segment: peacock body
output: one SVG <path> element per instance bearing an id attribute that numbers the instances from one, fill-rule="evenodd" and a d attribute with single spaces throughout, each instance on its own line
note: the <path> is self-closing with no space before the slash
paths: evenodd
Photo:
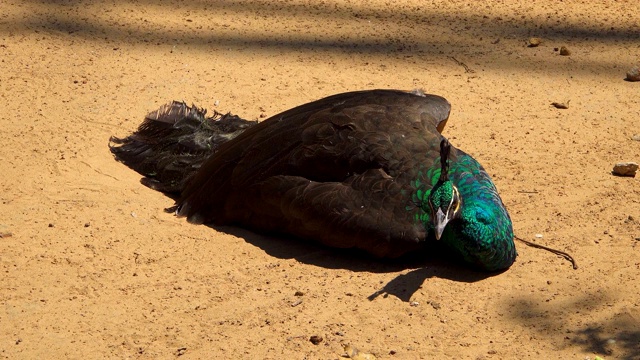
<path id="1" fill-rule="evenodd" d="M 196 223 L 234 224 L 260 232 L 285 233 L 340 248 L 359 248 L 379 257 L 395 258 L 426 246 L 432 241 L 440 240 L 467 262 L 487 271 L 506 269 L 514 262 L 516 256 L 511 220 L 490 177 L 478 162 L 464 152 L 453 147 L 441 134 L 450 112 L 450 104 L 440 96 L 389 90 L 373 90 L 338 94 L 290 109 L 259 123 L 244 120 L 229 114 L 206 118 L 206 111 L 178 102 L 170 103 L 149 115 L 135 133 L 123 139 L 112 138 L 111 150 L 117 159 L 145 176 L 142 182 L 149 187 L 177 195 L 176 214 Z"/>

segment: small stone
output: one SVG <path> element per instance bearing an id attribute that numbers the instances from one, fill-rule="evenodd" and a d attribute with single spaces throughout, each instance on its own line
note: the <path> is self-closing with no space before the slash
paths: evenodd
<path id="1" fill-rule="evenodd" d="M 56 226 L 52 223 L 49 223 L 48 226 L 49 228 L 53 228 Z"/>
<path id="2" fill-rule="evenodd" d="M 394 355 L 398 352 L 395 350 L 390 350 L 389 353 L 390 355 Z"/>
<path id="3" fill-rule="evenodd" d="M 535 237 L 539 239 L 543 238 L 543 234 L 535 234 Z"/>
<path id="4" fill-rule="evenodd" d="M 309 339 L 312 344 L 316 345 L 320 344 L 323 340 L 323 337 L 316 335 L 314 335 L 309 338 L 311 339 Z"/>
<path id="5" fill-rule="evenodd" d="M 633 82 L 640 81 L 640 66 L 635 66 L 626 73 L 626 78 L 625 80 Z"/>
<path id="6" fill-rule="evenodd" d="M 567 56 L 571 55 L 571 52 L 567 47 L 563 46 L 560 49 L 560 55 L 563 56 Z"/>
<path id="7" fill-rule="evenodd" d="M 410 304 L 410 306 L 415 307 L 417 307 L 419 304 L 420 303 L 416 301 L 412 301 Z"/>
<path id="8" fill-rule="evenodd" d="M 528 41 L 528 47 L 536 47 L 540 45 L 541 43 L 542 42 L 540 38 L 534 37 L 530 37 Z"/>
<path id="9" fill-rule="evenodd" d="M 554 102 L 551 105 L 558 109 L 568 109 L 569 107 L 569 102 L 567 101 L 566 103 Z"/>
<path id="10" fill-rule="evenodd" d="M 177 349 L 176 354 L 177 356 L 181 356 L 185 354 L 187 349 L 186 347 L 182 347 Z"/>
<path id="11" fill-rule="evenodd" d="M 296 291 L 294 295 L 295 296 L 299 297 L 304 295 L 305 294 L 301 291 Z"/>
<path id="12" fill-rule="evenodd" d="M 359 351 L 358 349 L 352 346 L 347 344 L 343 344 L 343 348 L 345 352 L 346 353 L 342 356 L 355 360 L 376 360 L 376 357 L 372 354 Z"/>
<path id="13" fill-rule="evenodd" d="M 621 162 L 616 164 L 615 163 L 612 173 L 615 175 L 620 176 L 624 176 L 635 177 L 636 172 L 638 169 L 638 164 L 634 162 Z"/>
<path id="14" fill-rule="evenodd" d="M 88 222 L 84 224 L 85 229 L 86 227 L 90 227 L 90 223 Z"/>
<path id="15" fill-rule="evenodd" d="M 640 134 L 635 134 L 630 138 L 635 141 L 640 141 Z"/>

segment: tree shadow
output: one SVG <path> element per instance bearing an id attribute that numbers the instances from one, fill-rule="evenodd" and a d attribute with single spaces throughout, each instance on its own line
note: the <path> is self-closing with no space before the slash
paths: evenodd
<path id="1" fill-rule="evenodd" d="M 588 323 L 582 326 L 582 321 L 577 322 L 580 326 L 571 326 L 566 317 L 576 314 L 583 318 L 586 314 L 602 308 L 612 301 L 607 294 L 587 294 L 561 306 L 553 305 L 548 302 L 542 304 L 523 298 L 513 301 L 509 306 L 511 316 L 527 327 L 534 329 L 541 335 L 549 338 L 556 342 L 564 337 L 565 341 L 560 347 L 569 345 L 580 346 L 586 351 L 607 357 L 613 357 L 624 360 L 640 360 L 640 322 L 635 318 L 624 308 L 610 319 L 597 323 Z"/>
<path id="2" fill-rule="evenodd" d="M 321 50 L 330 52 L 378 55 L 386 58 L 395 56 L 418 57 L 423 61 L 464 55 L 476 57 L 479 53 L 490 53 L 498 59 L 482 66 L 531 70 L 531 61 L 540 63 L 546 71 L 560 71 L 568 62 L 560 56 L 547 56 L 516 61 L 513 44 L 506 46 L 500 39 L 516 39 L 523 41 L 533 34 L 558 42 L 577 40 L 583 43 L 591 41 L 632 41 L 640 36 L 640 32 L 635 28 L 612 27 L 605 22 L 559 22 L 552 19 L 519 17 L 505 18 L 488 10 L 482 13 L 473 8 L 450 13 L 427 5 L 414 7 L 402 6 L 376 8 L 365 2 L 338 5 L 332 2 L 304 5 L 286 2 L 243 2 L 227 0 L 208 1 L 196 0 L 182 2 L 179 8 L 172 2 L 156 0 L 141 0 L 132 5 L 129 1 L 115 0 L 109 7 L 110 11 L 122 6 L 144 18 L 146 8 L 163 10 L 167 20 L 183 22 L 183 29 L 176 31 L 162 23 L 145 26 L 130 25 L 117 20 L 102 21 L 88 10 L 82 0 L 63 0 L 49 1 L 27 0 L 46 12 L 46 16 L 29 16 L 13 19 L 0 29 L 0 33 L 35 30 L 43 32 L 67 35 L 93 41 L 150 46 L 183 44 L 208 48 L 221 47 L 238 50 L 248 48 L 256 52 Z M 260 23 L 262 19 L 292 18 L 308 23 L 312 28 L 316 24 L 349 23 L 363 25 L 363 32 L 339 34 L 293 31 L 284 35 L 269 31 L 258 31 L 252 26 Z M 602 68 L 602 60 L 588 60 L 578 59 L 582 67 L 571 66 L 573 72 L 614 71 Z M 225 14 L 224 18 L 216 23 L 203 20 L 203 14 Z M 608 59 L 607 65 L 616 64 L 617 59 Z M 373 32 L 366 29 L 372 26 L 382 30 Z"/>
<path id="3" fill-rule="evenodd" d="M 636 360 L 640 359 L 640 330 L 637 329 L 640 324 L 635 324 L 631 325 L 627 324 L 621 325 L 614 322 L 601 326 L 589 326 L 578 331 L 577 336 L 572 342 L 582 346 L 587 350 L 595 353 L 610 356 L 615 355 L 616 359 L 629 360 Z M 612 333 L 605 329 L 607 327 L 613 327 L 619 331 Z M 621 353 L 614 350 L 615 347 L 619 348 Z"/>

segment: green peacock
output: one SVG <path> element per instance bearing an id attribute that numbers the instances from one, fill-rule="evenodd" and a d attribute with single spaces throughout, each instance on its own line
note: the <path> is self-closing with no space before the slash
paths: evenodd
<path id="1" fill-rule="evenodd" d="M 125 138 L 111 138 L 110 148 L 117 159 L 144 176 L 142 183 L 152 188 L 176 196 L 175 213 L 191 222 L 241 226 L 257 232 L 288 234 L 338 248 L 359 248 L 378 257 L 396 258 L 439 241 L 468 264 L 489 271 L 503 270 L 511 266 L 516 257 L 512 222 L 493 182 L 483 167 L 469 155 L 454 147 L 441 134 L 450 114 L 450 105 L 444 98 L 419 91 L 371 90 L 337 94 L 287 110 L 261 122 L 247 121 L 233 115 L 216 113 L 207 118 L 206 110 L 174 101 L 149 114 L 136 132 Z"/>

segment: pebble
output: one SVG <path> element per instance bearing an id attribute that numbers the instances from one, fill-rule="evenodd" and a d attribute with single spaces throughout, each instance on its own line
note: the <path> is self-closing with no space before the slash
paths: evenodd
<path id="1" fill-rule="evenodd" d="M 567 47 L 563 46 L 560 49 L 560 55 L 563 56 L 567 56 L 571 55 L 571 52 Z"/>
<path id="2" fill-rule="evenodd" d="M 543 234 L 535 234 L 535 237 L 539 239 L 542 238 L 543 238 Z"/>
<path id="3" fill-rule="evenodd" d="M 528 43 L 528 47 L 536 47 L 540 45 L 541 43 L 541 39 L 536 37 L 531 37 L 533 38 L 529 38 Z"/>
<path id="4" fill-rule="evenodd" d="M 640 81 L 640 66 L 635 66 L 626 73 L 626 78 L 625 80 L 633 82 Z"/>
<path id="5" fill-rule="evenodd" d="M 353 347 L 350 345 L 343 345 L 343 348 L 346 354 L 342 356 L 345 357 L 356 360 L 376 360 L 376 357 L 372 354 L 367 353 L 359 351 L 357 348 Z"/>
<path id="6" fill-rule="evenodd" d="M 630 138 L 635 141 L 640 141 L 640 134 L 635 134 Z"/>
<path id="7" fill-rule="evenodd" d="M 634 162 L 621 162 L 615 164 L 612 172 L 614 175 L 621 176 L 625 176 L 634 177 L 638 168 L 638 164 Z"/>
<path id="8" fill-rule="evenodd" d="M 323 337 L 316 335 L 312 335 L 309 340 L 312 344 L 316 345 L 320 344 L 323 340 Z"/>
<path id="9" fill-rule="evenodd" d="M 569 108 L 568 103 L 570 102 L 564 103 L 556 102 L 552 102 L 554 103 L 550 104 L 556 108 L 561 109 L 567 109 Z"/>

